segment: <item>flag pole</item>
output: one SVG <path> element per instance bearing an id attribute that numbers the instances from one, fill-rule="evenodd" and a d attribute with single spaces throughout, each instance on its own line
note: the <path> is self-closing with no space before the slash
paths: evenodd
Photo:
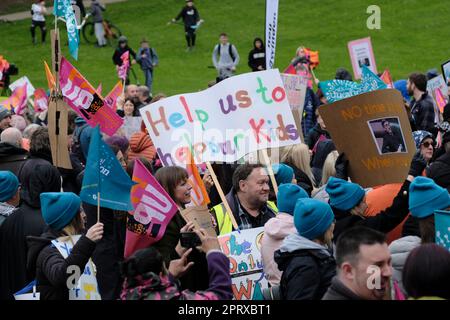
<path id="1" fill-rule="evenodd" d="M 226 198 L 224 193 L 219 182 L 210 162 L 208 161 L 207 160 L 206 164 L 215 186 L 224 205 L 226 210 L 226 212 L 231 220 L 233 226 L 235 230 L 238 230 L 238 226 L 231 209 Z"/>
<path id="2" fill-rule="evenodd" d="M 278 194 L 278 187 L 274 174 L 270 159 L 267 152 L 267 149 L 263 149 L 262 148 L 261 153 L 263 157 L 264 164 L 266 165 L 270 179 L 272 183 L 276 198 Z"/>
<path id="3" fill-rule="evenodd" d="M 101 222 L 100 221 L 100 193 L 98 190 L 97 195 L 97 223 Z"/>

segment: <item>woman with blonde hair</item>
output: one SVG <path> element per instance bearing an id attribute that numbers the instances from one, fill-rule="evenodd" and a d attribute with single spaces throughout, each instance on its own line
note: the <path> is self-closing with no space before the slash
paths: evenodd
<path id="1" fill-rule="evenodd" d="M 322 201 L 328 203 L 329 196 L 325 189 L 327 184 L 330 177 L 336 177 L 336 171 L 335 167 L 339 154 L 335 149 L 327 156 L 323 166 L 322 173 L 322 179 L 320 183 L 320 188 L 315 191 L 312 196 L 314 199 Z"/>
<path id="2" fill-rule="evenodd" d="M 281 151 L 281 162 L 288 165 L 294 169 L 295 179 L 297 180 L 297 184 L 301 187 L 310 195 L 313 190 L 315 185 L 315 181 L 310 164 L 311 160 L 311 156 L 307 145 L 302 143 L 300 144 L 293 145 L 285 147 Z"/>

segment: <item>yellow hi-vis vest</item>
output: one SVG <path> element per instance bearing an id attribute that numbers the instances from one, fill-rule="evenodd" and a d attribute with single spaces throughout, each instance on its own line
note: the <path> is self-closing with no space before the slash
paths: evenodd
<path id="1" fill-rule="evenodd" d="M 219 235 L 222 235 L 230 233 L 233 231 L 233 227 L 231 219 L 228 214 L 225 214 L 225 211 L 224 206 L 222 203 L 213 207 L 216 216 L 216 220 L 219 230 Z M 278 209 L 273 201 L 267 201 L 267 205 L 274 213 L 278 213 Z"/>

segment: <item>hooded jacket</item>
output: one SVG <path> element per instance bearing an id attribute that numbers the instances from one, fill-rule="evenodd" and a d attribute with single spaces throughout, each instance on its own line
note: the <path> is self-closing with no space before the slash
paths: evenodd
<path id="1" fill-rule="evenodd" d="M 143 157 L 152 162 L 156 155 L 156 150 L 153 143 L 147 133 L 141 132 L 135 132 L 130 138 L 130 150 L 128 154 L 128 160 L 132 160 L 136 158 Z"/>
<path id="2" fill-rule="evenodd" d="M 255 38 L 254 42 L 253 43 L 253 48 L 249 53 L 248 60 L 248 64 L 252 71 L 260 71 L 257 66 L 262 66 L 264 71 L 266 69 L 266 65 L 265 48 L 264 44 L 261 38 Z M 256 41 L 260 41 L 262 45 L 261 45 L 260 49 L 256 48 Z"/>
<path id="3" fill-rule="evenodd" d="M 170 275 L 169 276 L 157 275 L 152 272 L 137 276 L 131 279 L 125 279 L 123 289 L 121 296 L 121 300 L 231 300 L 232 296 L 231 283 L 231 278 L 229 272 L 229 260 L 222 252 L 209 252 L 207 255 L 209 282 L 209 287 L 204 291 L 199 291 L 193 292 L 189 290 L 181 290 L 179 282 Z"/>
<path id="4" fill-rule="evenodd" d="M 28 157 L 28 153 L 25 149 L 19 148 L 11 144 L 4 142 L 0 143 L 0 171 L 10 171 L 17 176 L 20 168 L 23 163 Z"/>
<path id="5" fill-rule="evenodd" d="M 282 299 L 287 300 L 320 300 L 330 285 L 332 279 L 336 273 L 336 263 L 334 257 L 327 248 L 301 236 L 297 233 L 292 233 L 284 240 L 280 249 L 275 252 L 275 261 L 278 265 L 278 268 L 283 272 L 280 283 L 280 288 Z"/>
<path id="6" fill-rule="evenodd" d="M 273 286 L 279 285 L 281 277 L 281 273 L 276 262 L 274 260 L 274 252 L 280 248 L 285 238 L 289 235 L 296 232 L 296 230 L 293 221 L 293 216 L 287 213 L 280 213 L 275 217 L 270 219 L 264 226 L 264 236 L 262 237 L 261 254 L 265 273 L 270 284 Z"/>
<path id="7" fill-rule="evenodd" d="M 403 294 L 406 294 L 405 290 L 403 286 L 402 277 L 403 268 L 405 264 L 407 258 L 410 252 L 415 248 L 421 245 L 421 239 L 416 236 L 407 236 L 394 241 L 389 245 L 389 249 L 391 254 L 391 258 L 393 271 L 392 280 L 397 282 Z"/>
<path id="8" fill-rule="evenodd" d="M 40 292 L 40 300 L 69 300 L 69 291 L 67 287 L 67 279 L 71 274 L 66 271 L 69 266 L 78 266 L 79 270 L 84 270 L 95 248 L 95 242 L 89 239 L 85 236 L 81 236 L 66 259 L 62 256 L 58 249 L 51 244 L 52 240 L 64 235 L 62 232 L 49 229 L 47 232 L 38 237 L 28 237 L 29 249 L 27 263 L 27 268 L 31 274 L 35 271 L 35 278 L 37 282 L 37 291 Z"/>

